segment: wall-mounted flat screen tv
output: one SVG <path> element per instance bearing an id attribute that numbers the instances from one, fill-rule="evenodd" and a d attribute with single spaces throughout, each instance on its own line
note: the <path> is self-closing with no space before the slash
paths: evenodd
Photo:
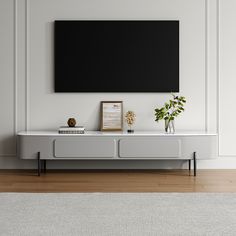
<path id="1" fill-rule="evenodd" d="M 55 21 L 54 48 L 54 56 L 55 92 L 179 92 L 179 21 L 141 20 L 86 20 L 66 21 Z"/>

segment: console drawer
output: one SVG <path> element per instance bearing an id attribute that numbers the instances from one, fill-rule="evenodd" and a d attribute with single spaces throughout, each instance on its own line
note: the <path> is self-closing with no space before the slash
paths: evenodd
<path id="1" fill-rule="evenodd" d="M 144 137 L 146 138 L 137 138 L 121 139 L 119 142 L 119 157 L 124 158 L 177 158 L 181 157 L 181 140 L 177 138 L 158 138 L 152 137 L 148 138 Z"/>
<path id="2" fill-rule="evenodd" d="M 96 138 L 87 137 L 75 138 L 70 138 L 66 137 L 68 138 L 59 138 L 54 140 L 54 157 L 59 158 L 111 158 L 115 157 L 115 140 L 112 138 L 106 138 L 102 137 Z"/>

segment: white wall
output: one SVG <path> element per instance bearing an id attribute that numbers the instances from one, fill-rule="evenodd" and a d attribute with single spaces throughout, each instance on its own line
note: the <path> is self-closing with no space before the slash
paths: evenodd
<path id="1" fill-rule="evenodd" d="M 236 151 L 234 147 L 233 136 L 236 130 L 234 102 L 234 93 L 236 70 L 234 64 L 236 57 L 234 52 L 236 39 L 235 25 L 236 19 L 234 12 L 236 8 L 236 3 L 232 0 L 224 1 L 214 0 L 73 0 L 0 0 L 0 6 L 0 101 L 1 111 L 0 134 L 0 168 L 33 168 L 35 162 L 18 160 L 16 156 L 16 146 L 14 134 L 21 130 L 34 130 L 57 129 L 59 125 L 64 125 L 68 117 L 76 117 L 80 124 L 84 125 L 89 130 L 99 129 L 99 106 L 101 100 L 123 100 L 125 111 L 129 109 L 134 110 L 137 115 L 136 130 L 163 130 L 163 123 L 155 123 L 153 113 L 154 107 L 162 105 L 169 95 L 164 93 L 91 93 L 82 94 L 76 93 L 69 94 L 63 93 L 57 94 L 53 92 L 53 21 L 60 19 L 171 19 L 180 20 L 180 93 L 187 98 L 186 112 L 176 120 L 176 130 L 193 130 L 219 132 L 219 158 L 213 161 L 203 161 L 199 163 L 199 168 L 236 168 Z M 50 163 L 50 167 L 55 168 L 71 167 L 82 168 L 106 168 L 115 167 L 160 168 L 175 168 L 186 167 L 180 162 L 118 162 L 93 162 L 76 162 Z"/>

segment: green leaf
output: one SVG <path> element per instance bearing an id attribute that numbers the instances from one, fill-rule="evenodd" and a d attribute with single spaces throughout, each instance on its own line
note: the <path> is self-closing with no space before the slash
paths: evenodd
<path id="1" fill-rule="evenodd" d="M 174 118 L 178 116 L 184 109 L 183 107 L 186 100 L 184 96 L 175 96 L 175 94 L 171 93 L 172 97 L 173 95 L 173 100 L 171 99 L 167 102 L 165 102 L 163 107 L 157 108 L 154 109 L 155 113 L 155 121 L 158 122 L 158 121 L 163 119 L 168 121 L 169 120 L 174 120 Z"/>

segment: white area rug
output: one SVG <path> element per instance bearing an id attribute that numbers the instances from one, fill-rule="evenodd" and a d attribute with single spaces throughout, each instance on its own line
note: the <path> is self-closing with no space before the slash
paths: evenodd
<path id="1" fill-rule="evenodd" d="M 79 193 L 52 193 L 46 194 L 42 193 L 38 194 L 28 193 L 0 193 L 0 234 L 5 236 L 10 235 L 35 236 L 39 235 L 46 236 L 65 236 L 75 235 L 84 236 L 105 236 L 128 235 L 132 236 L 147 235 L 180 235 L 178 236 L 187 235 L 215 235 L 236 235 L 236 194 L 188 193 Z"/>

